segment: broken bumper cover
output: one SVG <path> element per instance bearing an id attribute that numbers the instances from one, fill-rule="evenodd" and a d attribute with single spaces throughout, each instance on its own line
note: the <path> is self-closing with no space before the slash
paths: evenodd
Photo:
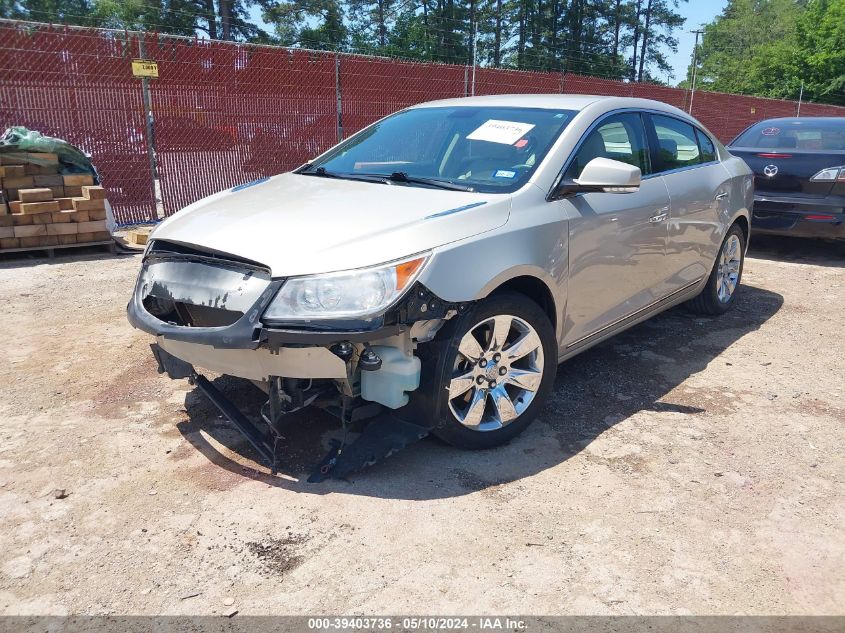
<path id="1" fill-rule="evenodd" d="M 331 478 L 344 478 L 391 455 L 397 451 L 427 436 L 431 429 L 401 419 L 388 412 L 378 416 L 368 424 L 361 435 L 350 445 L 334 440 L 328 454 L 317 466 L 308 479 L 311 484 Z M 192 365 L 177 357 L 173 356 L 156 344 L 152 344 L 151 348 L 158 365 L 158 373 L 165 373 L 172 379 L 187 379 L 202 392 L 226 419 L 237 428 L 257 452 L 262 460 L 270 469 L 272 475 L 278 474 L 279 466 L 278 444 L 281 438 L 270 425 L 258 427 L 205 377 L 197 373 Z"/>
<path id="2" fill-rule="evenodd" d="M 145 262 L 127 309 L 128 319 L 131 325 L 156 337 L 158 345 L 172 355 L 194 365 L 220 373 L 260 381 L 270 377 L 347 379 L 348 371 L 347 362 L 329 350 L 330 346 L 340 342 L 374 344 L 409 330 L 416 321 L 444 318 L 450 309 L 462 310 L 465 306 L 446 303 L 418 283 L 384 314 L 371 319 L 351 322 L 324 321 L 310 323 L 300 328 L 288 323 L 264 323 L 261 316 L 284 283 L 285 279 L 271 279 L 268 272 L 230 262 L 209 262 L 202 258 L 187 259 L 154 257 Z M 147 309 L 149 297 L 177 306 L 191 318 L 194 311 L 215 311 L 222 304 L 228 324 L 210 326 L 201 312 L 196 321 L 187 322 L 173 313 L 160 318 Z"/>
<path id="3" fill-rule="evenodd" d="M 203 257 L 153 256 L 145 261 L 127 309 L 127 317 L 132 326 L 156 337 L 156 343 L 170 354 L 191 364 L 220 373 L 260 381 L 271 377 L 347 379 L 347 363 L 328 349 L 335 342 L 381 340 L 403 329 L 397 326 L 385 328 L 383 318 L 352 324 L 361 327 L 356 331 L 299 330 L 266 326 L 260 318 L 283 284 L 283 279 L 271 279 L 268 271 L 235 262 L 215 262 Z"/>

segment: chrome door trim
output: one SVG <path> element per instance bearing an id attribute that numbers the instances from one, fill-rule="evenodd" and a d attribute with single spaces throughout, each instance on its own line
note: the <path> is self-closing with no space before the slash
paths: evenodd
<path id="1" fill-rule="evenodd" d="M 599 335 L 616 326 L 641 315 L 659 304 L 663 303 L 699 284 L 705 277 L 699 277 L 699 278 L 670 293 L 659 299 L 654 301 L 639 309 L 604 326 L 595 331 L 568 344 L 565 349 L 568 350 L 590 339 Z"/>
<path id="2" fill-rule="evenodd" d="M 639 114 L 641 118 L 647 147 L 649 143 L 649 136 L 646 122 L 642 114 L 655 114 L 678 120 L 691 126 L 709 138 L 713 142 L 712 138 L 700 128 L 698 123 L 681 117 L 675 114 L 647 108 L 625 107 L 606 112 L 595 119 L 581 136 L 577 143 L 565 160 L 563 166 L 554 180 L 552 186 L 546 193 L 546 201 L 554 201 L 553 193 L 561 182 L 572 161 L 590 133 L 596 129 L 605 119 L 618 114 L 631 113 Z M 660 172 L 652 172 L 641 176 L 642 180 L 660 177 L 665 175 L 718 164 L 722 162 L 717 153 L 717 158 L 712 161 L 677 168 Z M 649 147 L 649 161 L 651 151 Z M 654 165 L 649 166 L 654 169 Z"/>

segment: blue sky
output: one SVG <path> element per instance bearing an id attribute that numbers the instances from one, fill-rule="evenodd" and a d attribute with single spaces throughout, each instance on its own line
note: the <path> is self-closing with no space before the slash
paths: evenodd
<path id="1" fill-rule="evenodd" d="M 667 59 L 674 70 L 674 74 L 670 82 L 673 86 L 684 79 L 687 67 L 690 63 L 695 37 L 691 31 L 698 29 L 701 25 L 711 22 L 724 8 L 729 0 L 689 0 L 689 2 L 679 2 L 678 12 L 687 19 L 684 26 L 676 32 L 679 44 L 677 53 L 669 53 Z M 254 6 L 250 12 L 252 19 L 269 30 L 268 26 L 261 21 L 261 12 L 259 8 Z M 661 74 L 660 79 L 665 81 L 667 77 Z"/>
<path id="2" fill-rule="evenodd" d="M 727 0 L 691 0 L 687 3 L 681 2 L 677 11 L 687 19 L 683 28 L 676 32 L 679 44 L 677 53 L 669 53 L 668 58 L 669 63 L 674 69 L 674 76 L 671 81 L 673 85 L 683 80 L 687 69 L 691 61 L 695 35 L 690 32 L 697 29 L 702 25 L 711 22 L 716 16 L 720 14 L 727 4 Z M 659 79 L 665 80 L 666 76 Z"/>

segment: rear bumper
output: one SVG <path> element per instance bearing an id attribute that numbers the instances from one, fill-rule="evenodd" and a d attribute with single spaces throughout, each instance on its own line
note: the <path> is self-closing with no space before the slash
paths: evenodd
<path id="1" fill-rule="evenodd" d="M 787 198 L 774 198 L 755 194 L 753 212 L 752 233 L 787 235 L 799 237 L 835 239 L 845 239 L 845 202 L 836 198 L 827 199 Z"/>

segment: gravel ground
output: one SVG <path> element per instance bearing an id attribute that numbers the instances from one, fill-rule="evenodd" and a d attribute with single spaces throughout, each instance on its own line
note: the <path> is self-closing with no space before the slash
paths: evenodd
<path id="1" fill-rule="evenodd" d="M 49 260 L 2 258 L 0 275 L 0 614 L 374 614 L 487 613 L 576 614 L 845 614 L 845 432 L 843 323 L 845 248 L 813 242 L 759 239 L 753 247 L 736 309 L 722 318 L 698 318 L 676 308 L 561 366 L 553 397 L 537 422 L 519 439 L 499 450 L 467 454 L 427 439 L 350 480 L 308 484 L 300 477 L 338 431 L 325 413 L 306 412 L 288 439 L 286 473 L 271 478 L 240 439 L 188 385 L 157 375 L 145 335 L 130 328 L 123 315 L 140 258 L 93 253 Z M 256 407 L 261 395 L 247 382 L 219 378 L 217 384 L 245 406 Z"/>

